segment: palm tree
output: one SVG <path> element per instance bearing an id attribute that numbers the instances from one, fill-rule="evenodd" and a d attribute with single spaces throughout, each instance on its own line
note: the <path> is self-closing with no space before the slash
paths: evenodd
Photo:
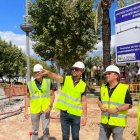
<path id="1" fill-rule="evenodd" d="M 93 56 L 95 57 L 90 58 L 92 57 L 88 57 L 85 61 L 84 64 L 85 62 L 86 70 L 85 71 L 86 77 L 88 81 L 92 81 L 93 79 L 91 78 L 95 78 L 98 85 L 100 80 L 101 81 L 103 76 L 103 72 L 102 65 L 103 64 L 102 57 L 100 56 Z"/>
<path id="2" fill-rule="evenodd" d="M 103 11 L 102 20 L 102 33 L 103 49 L 103 65 L 105 69 L 108 65 L 112 64 L 111 63 L 111 61 L 110 48 L 111 44 L 110 46 L 111 40 L 111 27 L 110 23 L 109 10 L 111 5 L 111 1 L 109 0 L 102 0 L 101 3 L 101 7 Z"/>
<path id="3" fill-rule="evenodd" d="M 85 60 L 84 64 L 85 62 L 86 69 L 85 70 L 86 80 L 90 80 L 91 78 L 91 70 L 93 66 L 92 58 L 90 57 L 89 57 Z"/>
<path id="4" fill-rule="evenodd" d="M 102 16 L 101 21 L 102 19 L 102 33 L 103 49 L 103 67 L 105 68 L 109 65 L 111 64 L 111 56 L 110 52 L 111 40 L 111 28 L 110 21 L 109 10 L 111 6 L 111 5 L 114 0 L 100 0 L 97 7 L 96 12 L 95 27 L 97 32 L 97 25 L 99 17 L 97 16 Z M 119 4 L 121 7 L 125 5 L 124 4 L 123 0 L 119 0 Z M 101 12 L 102 10 L 102 14 Z"/>

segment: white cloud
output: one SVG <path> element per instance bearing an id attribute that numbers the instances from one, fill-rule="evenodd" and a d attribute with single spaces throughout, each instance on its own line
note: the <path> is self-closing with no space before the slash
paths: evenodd
<path id="1" fill-rule="evenodd" d="M 95 45 L 95 48 L 97 48 L 97 50 L 93 50 L 93 51 L 87 54 L 91 57 L 97 56 L 100 55 L 98 56 L 103 55 L 103 43 L 101 40 L 99 43 Z M 115 35 L 112 35 L 111 38 L 111 49 L 112 51 L 115 47 Z"/>
<path id="2" fill-rule="evenodd" d="M 0 37 L 1 39 L 6 41 L 7 42 L 13 42 L 11 43 L 15 45 L 19 48 L 22 49 L 23 53 L 26 53 L 26 35 L 20 34 L 16 34 L 10 31 L 2 32 L 0 30 Z M 36 55 L 33 50 L 32 48 L 33 42 L 30 40 L 29 40 L 30 54 L 32 56 Z"/>
<path id="3" fill-rule="evenodd" d="M 12 44 L 15 44 L 19 49 L 20 47 L 25 54 L 26 52 L 26 35 L 20 34 L 16 34 L 10 31 L 2 32 L 0 30 L 0 35 L 1 39 L 7 41 L 5 42 L 10 42 L 11 40 Z M 97 50 L 93 50 L 93 51 L 87 54 L 91 57 L 99 55 L 102 55 L 103 52 L 102 49 L 103 51 L 102 42 L 101 40 L 95 47 L 97 48 Z M 32 48 L 33 43 L 30 39 L 29 43 L 31 44 L 29 44 L 30 48 L 30 55 L 33 56 L 37 57 L 37 54 L 35 54 Z M 115 42 L 115 35 L 112 35 L 111 38 L 111 50 L 113 50 Z"/>

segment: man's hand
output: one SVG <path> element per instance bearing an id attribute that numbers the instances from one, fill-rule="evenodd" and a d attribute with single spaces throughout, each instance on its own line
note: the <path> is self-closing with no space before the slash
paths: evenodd
<path id="1" fill-rule="evenodd" d="M 51 109 L 51 107 L 49 105 L 45 112 L 48 113 L 50 113 Z"/>
<path id="2" fill-rule="evenodd" d="M 99 106 L 101 111 L 103 112 L 107 112 L 107 108 L 105 106 L 101 105 L 102 106 Z"/>
<path id="3" fill-rule="evenodd" d="M 43 75 L 49 75 L 47 74 L 51 71 L 44 69 L 41 71 L 42 76 Z"/>
<path id="4" fill-rule="evenodd" d="M 29 113 L 28 112 L 24 112 L 24 116 L 26 120 L 27 119 L 28 121 L 29 117 Z"/>
<path id="5" fill-rule="evenodd" d="M 118 109 L 116 108 L 111 108 L 107 109 L 107 112 L 111 114 L 114 114 L 118 112 Z"/>
<path id="6" fill-rule="evenodd" d="M 86 125 L 87 117 L 83 116 L 81 118 L 81 125 L 84 126 Z"/>
<path id="7" fill-rule="evenodd" d="M 98 101 L 98 105 L 101 111 L 103 112 L 107 112 L 107 108 L 104 106 L 103 105 L 101 101 Z"/>

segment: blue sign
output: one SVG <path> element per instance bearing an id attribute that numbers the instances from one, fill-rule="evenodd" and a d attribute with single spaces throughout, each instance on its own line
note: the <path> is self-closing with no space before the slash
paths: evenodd
<path id="1" fill-rule="evenodd" d="M 118 46 L 117 49 L 117 62 L 122 62 L 120 63 L 125 62 L 129 62 L 127 61 L 132 62 L 137 62 L 135 61 L 140 60 L 140 43 L 135 43 L 137 44 L 131 44 L 122 46 Z"/>
<path id="2" fill-rule="evenodd" d="M 119 10 L 115 11 L 116 23 L 116 24 L 126 21 L 138 18 L 140 17 L 140 3 L 137 3 L 133 5 L 125 8 L 123 8 Z"/>

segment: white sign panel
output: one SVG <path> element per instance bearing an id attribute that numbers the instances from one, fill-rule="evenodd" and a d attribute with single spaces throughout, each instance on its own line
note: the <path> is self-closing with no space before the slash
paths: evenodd
<path id="1" fill-rule="evenodd" d="M 116 55 L 116 63 L 120 63 L 135 62 L 140 61 L 140 2 L 134 4 L 120 9 L 115 11 L 115 28 L 116 32 L 115 37 Z"/>

